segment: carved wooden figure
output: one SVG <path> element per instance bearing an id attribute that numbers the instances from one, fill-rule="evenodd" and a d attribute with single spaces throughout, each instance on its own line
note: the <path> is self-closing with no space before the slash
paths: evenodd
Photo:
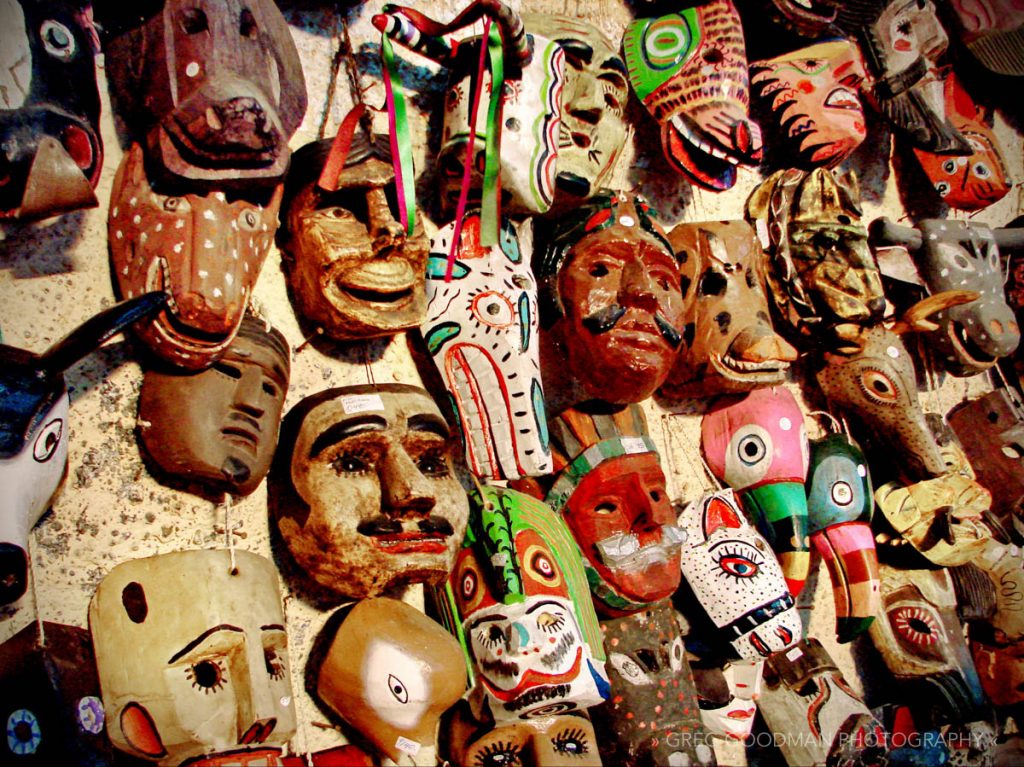
<path id="1" fill-rule="evenodd" d="M 68 470 L 69 410 L 70 403 L 63 373 L 72 365 L 129 325 L 155 313 L 167 300 L 162 293 L 150 293 L 116 305 L 92 317 L 64 338 L 40 354 L 0 344 L 0 484 L 4 489 L 0 496 L 0 604 L 12 603 L 24 594 L 28 581 L 28 538 L 32 527 L 47 510 L 58 491 Z"/>
<path id="2" fill-rule="evenodd" d="M 959 36 L 976 59 L 984 66 L 995 73 L 1016 76 L 1024 76 L 1024 17 L 1022 17 L 1020 4 L 1014 0 L 949 0 L 948 6 L 954 13 L 959 25 Z"/>
<path id="3" fill-rule="evenodd" d="M 706 396 L 784 383 L 791 362 L 797 359 L 797 351 L 773 329 L 768 313 L 768 299 L 765 293 L 765 255 L 752 228 L 744 220 L 680 223 L 668 235 L 680 263 L 682 292 L 685 303 L 684 343 L 668 378 L 659 391 L 662 396 L 673 398 Z"/>
<path id="4" fill-rule="evenodd" d="M 741 398 L 726 397 L 720 400 L 704 415 L 701 424 L 702 449 L 712 473 L 737 492 L 744 510 L 777 555 L 790 592 L 798 595 L 807 577 L 810 566 L 807 500 L 804 484 L 807 476 L 809 449 L 802 411 L 790 391 L 781 386 L 767 389 L 757 389 Z"/>
<path id="5" fill-rule="evenodd" d="M 95 33 L 86 4 L 62 0 L 44 3 L 34 0 L 3 0 L 0 4 L 0 24 L 5 32 L 0 59 L 0 161 L 3 165 L 3 181 L 0 185 L 0 219 L 39 219 L 99 204 L 93 189 L 100 178 L 103 150 L 99 129 L 100 102 L 94 69 Z"/>
<path id="6" fill-rule="evenodd" d="M 357 599 L 381 595 L 386 590 L 412 583 L 440 583 L 448 576 L 462 541 L 469 511 L 466 495 L 452 469 L 450 454 L 454 444 L 447 424 L 426 390 L 401 383 L 334 388 L 308 396 L 289 411 L 283 423 L 268 489 L 270 513 L 295 561 L 311 578 L 326 589 Z"/>
<path id="7" fill-rule="evenodd" d="M 270 560 L 246 551 L 190 550 L 121 562 L 104 578 L 90 604 L 89 618 L 109 736 L 115 747 L 135 757 L 172 767 L 186 762 L 197 767 L 210 767 L 260 759 L 272 767 L 280 765 L 281 749 L 295 733 L 296 719 L 283 613 L 275 566 Z"/>
<path id="8" fill-rule="evenodd" d="M 755 661 L 747 660 L 737 660 L 726 663 L 721 669 L 716 665 L 700 668 L 700 663 L 692 663 L 699 699 L 700 717 L 706 731 L 714 737 L 730 740 L 742 741 L 749 736 L 752 730 L 757 709 L 756 701 L 761 694 L 764 659 Z"/>
<path id="9" fill-rule="evenodd" d="M 365 599 L 346 611 L 316 675 L 317 696 L 368 739 L 390 759 L 397 761 L 404 755 L 415 758 L 422 748 L 433 745 L 439 717 L 464 694 L 467 680 L 465 659 L 458 643 L 443 627 L 406 603 L 385 597 Z"/>
<path id="10" fill-rule="evenodd" d="M 627 29 L 622 43 L 633 91 L 660 124 L 663 153 L 670 165 L 693 182 L 714 191 L 724 191 L 735 184 L 738 164 L 757 165 L 762 155 L 761 130 L 748 116 L 749 100 L 747 63 L 740 17 L 731 0 L 712 0 L 706 3 L 657 18 L 636 20 Z"/>
<path id="11" fill-rule="evenodd" d="M 146 172 L 142 147 L 134 143 L 127 151 L 114 181 L 107 224 L 112 270 L 122 296 L 129 298 L 151 290 L 165 290 L 170 296 L 167 307 L 151 321 L 136 327 L 136 334 L 156 356 L 169 363 L 192 371 L 207 368 L 224 354 L 238 330 L 274 236 L 281 197 L 280 185 L 262 203 L 227 197 L 221 190 L 207 194 L 169 194 L 152 186 Z"/>
<path id="12" fill-rule="evenodd" d="M 138 141 L 143 142 L 156 180 L 186 183 L 188 190 L 251 190 L 256 186 L 272 187 L 282 179 L 289 161 L 288 141 L 303 119 L 307 104 L 305 83 L 299 57 L 286 22 L 273 0 L 201 0 L 194 2 L 167 0 L 160 12 L 106 44 L 107 68 L 117 107 Z"/>
<path id="13" fill-rule="evenodd" d="M 195 482 L 211 490 L 244 496 L 254 491 L 269 471 L 277 441 L 277 436 L 290 376 L 290 349 L 283 335 L 263 321 L 248 315 L 243 320 L 238 333 L 222 358 L 205 371 L 186 373 L 155 368 L 145 371 L 139 398 L 138 436 L 142 446 L 161 472 L 182 481 Z"/>
<path id="14" fill-rule="evenodd" d="M 427 316 L 421 328 L 426 345 L 443 377 L 459 419 L 466 446 L 467 465 L 478 477 L 508 479 L 545 474 L 552 468 L 546 433 L 546 414 L 539 363 L 537 287 L 513 224 L 504 218 L 496 245 L 481 247 L 480 212 L 471 212 L 463 221 L 450 281 L 446 280 L 448 254 L 456 224 L 447 225 L 432 239 L 427 271 Z"/>
<path id="15" fill-rule="evenodd" d="M 682 340 L 683 310 L 678 261 L 654 212 L 642 198 L 606 192 L 596 196 L 545 230 L 536 231 L 534 270 L 541 284 L 542 322 L 563 353 L 567 370 L 588 397 L 615 403 L 637 403 L 647 398 L 666 380 Z"/>

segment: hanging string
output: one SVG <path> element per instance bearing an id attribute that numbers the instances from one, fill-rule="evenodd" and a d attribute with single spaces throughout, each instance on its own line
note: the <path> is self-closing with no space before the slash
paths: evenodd
<path id="1" fill-rule="evenodd" d="M 697 459 L 702 467 L 705 478 L 710 480 L 712 490 L 717 491 L 721 490 L 723 486 L 707 464 L 699 447 L 693 443 L 685 428 L 681 428 L 681 432 L 682 438 L 686 443 L 688 450 L 684 451 L 685 456 L 692 469 L 696 469 L 692 456 L 696 455 Z M 709 488 L 705 482 L 701 481 L 702 491 L 706 492 Z M 668 416 L 678 417 L 684 415 L 683 413 L 669 413 Z M 694 476 L 701 477 L 701 472 L 694 470 L 693 472 Z"/>
<path id="2" fill-rule="evenodd" d="M 1024 404 L 1020 401 L 1014 388 L 1009 382 L 1001 368 L 998 362 L 993 368 L 1001 381 L 1004 389 L 1017 416 L 1024 418 Z"/>
<path id="3" fill-rule="evenodd" d="M 35 535 L 34 531 L 31 531 L 27 541 L 28 555 L 28 564 L 29 570 L 28 575 L 30 579 L 33 607 L 35 611 L 36 621 L 40 647 L 45 647 L 46 643 L 44 624 L 41 614 L 36 582 L 34 545 Z"/>
<path id="4" fill-rule="evenodd" d="M 368 351 L 365 347 L 360 347 L 360 353 L 362 358 L 364 369 L 366 375 L 367 383 L 373 386 L 377 386 L 373 374 L 372 366 Z"/>
<path id="5" fill-rule="evenodd" d="M 230 514 L 232 506 L 232 501 L 230 493 L 224 493 L 222 504 L 224 511 L 224 529 L 226 538 L 226 542 L 230 556 L 230 562 L 229 575 L 238 575 L 238 570 L 236 562 L 236 555 L 234 543 L 234 532 L 231 526 Z"/>
<path id="6" fill-rule="evenodd" d="M 829 412 L 822 410 L 816 410 L 812 411 L 807 414 L 813 416 L 818 415 L 823 416 L 828 419 L 832 427 L 836 433 L 841 433 L 842 429 L 838 419 Z M 827 428 L 825 432 L 829 432 Z"/>
<path id="7" fill-rule="evenodd" d="M 324 107 L 317 133 L 319 140 L 325 138 L 328 123 L 333 107 L 339 77 L 342 64 L 350 62 L 354 57 L 352 56 L 351 43 L 348 37 L 346 21 L 337 15 L 334 20 L 340 20 L 340 24 L 342 33 L 339 42 L 339 48 L 332 59 L 327 92 L 327 102 Z M 354 90 L 353 95 L 353 101 L 358 103 L 362 99 L 358 99 Z"/>

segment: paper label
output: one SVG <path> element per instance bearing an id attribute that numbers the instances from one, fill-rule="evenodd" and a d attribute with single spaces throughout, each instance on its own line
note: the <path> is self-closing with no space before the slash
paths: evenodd
<path id="1" fill-rule="evenodd" d="M 369 411 L 384 411 L 385 409 L 380 395 L 376 394 L 365 394 L 363 395 L 349 395 L 341 397 L 341 402 L 344 412 L 349 415 Z"/>
<path id="2" fill-rule="evenodd" d="M 799 647 L 795 647 L 786 652 L 786 658 L 791 661 L 795 662 L 798 658 L 802 657 L 803 653 Z"/>
<path id="3" fill-rule="evenodd" d="M 411 756 L 416 756 L 421 748 L 421 744 L 403 736 L 399 736 L 395 742 L 395 747 Z"/>

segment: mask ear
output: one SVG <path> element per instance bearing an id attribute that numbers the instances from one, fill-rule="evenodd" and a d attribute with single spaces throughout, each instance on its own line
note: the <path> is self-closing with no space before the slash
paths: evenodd
<path id="1" fill-rule="evenodd" d="M 716 495 L 710 501 L 705 508 L 703 524 L 705 538 L 709 537 L 716 530 L 720 527 L 733 528 L 740 528 L 742 524 L 734 508 Z"/>
<path id="2" fill-rule="evenodd" d="M 168 755 L 152 717 L 144 706 L 134 701 L 128 704 L 122 709 L 119 719 L 119 724 L 126 740 L 133 747 L 149 758 L 161 758 Z"/>

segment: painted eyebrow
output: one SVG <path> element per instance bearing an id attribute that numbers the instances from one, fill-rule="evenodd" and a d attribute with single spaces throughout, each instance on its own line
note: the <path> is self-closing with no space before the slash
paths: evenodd
<path id="1" fill-rule="evenodd" d="M 281 624 L 268 624 L 260 627 L 261 631 L 275 630 L 286 631 L 285 626 Z"/>
<path id="2" fill-rule="evenodd" d="M 616 57 L 611 57 L 600 64 L 599 68 L 603 70 L 610 70 L 618 72 L 624 77 L 628 78 L 628 71 L 623 61 Z"/>
<path id="3" fill-rule="evenodd" d="M 385 431 L 388 427 L 388 421 L 379 415 L 366 415 L 340 422 L 330 426 L 314 440 L 309 452 L 309 457 L 314 458 L 329 447 L 352 435 L 372 431 Z"/>
<path id="4" fill-rule="evenodd" d="M 470 631 L 474 630 L 482 625 L 499 621 L 508 620 L 507 616 L 501 615 L 491 615 L 479 619 L 472 624 Z"/>
<path id="5" fill-rule="evenodd" d="M 564 606 L 553 600 L 543 600 L 543 601 L 536 603 L 526 610 L 526 614 L 530 614 L 539 609 L 546 606 L 554 606 L 560 609 L 564 609 Z"/>
<path id="6" fill-rule="evenodd" d="M 576 39 L 566 38 L 556 40 L 557 43 L 574 55 L 582 59 L 589 65 L 593 57 L 594 53 L 593 47 L 582 41 Z"/>
<path id="7" fill-rule="evenodd" d="M 244 633 L 241 628 L 227 624 L 221 624 L 205 631 L 186 645 L 169 659 L 168 664 L 173 663 L 199 645 L 212 634 L 222 631 L 228 631 Z"/>
<path id="8" fill-rule="evenodd" d="M 429 414 L 417 414 L 409 417 L 407 423 L 408 429 L 414 431 L 423 431 L 433 433 L 443 438 L 448 439 L 450 435 L 450 431 L 446 422 L 441 418 L 435 415 Z"/>

